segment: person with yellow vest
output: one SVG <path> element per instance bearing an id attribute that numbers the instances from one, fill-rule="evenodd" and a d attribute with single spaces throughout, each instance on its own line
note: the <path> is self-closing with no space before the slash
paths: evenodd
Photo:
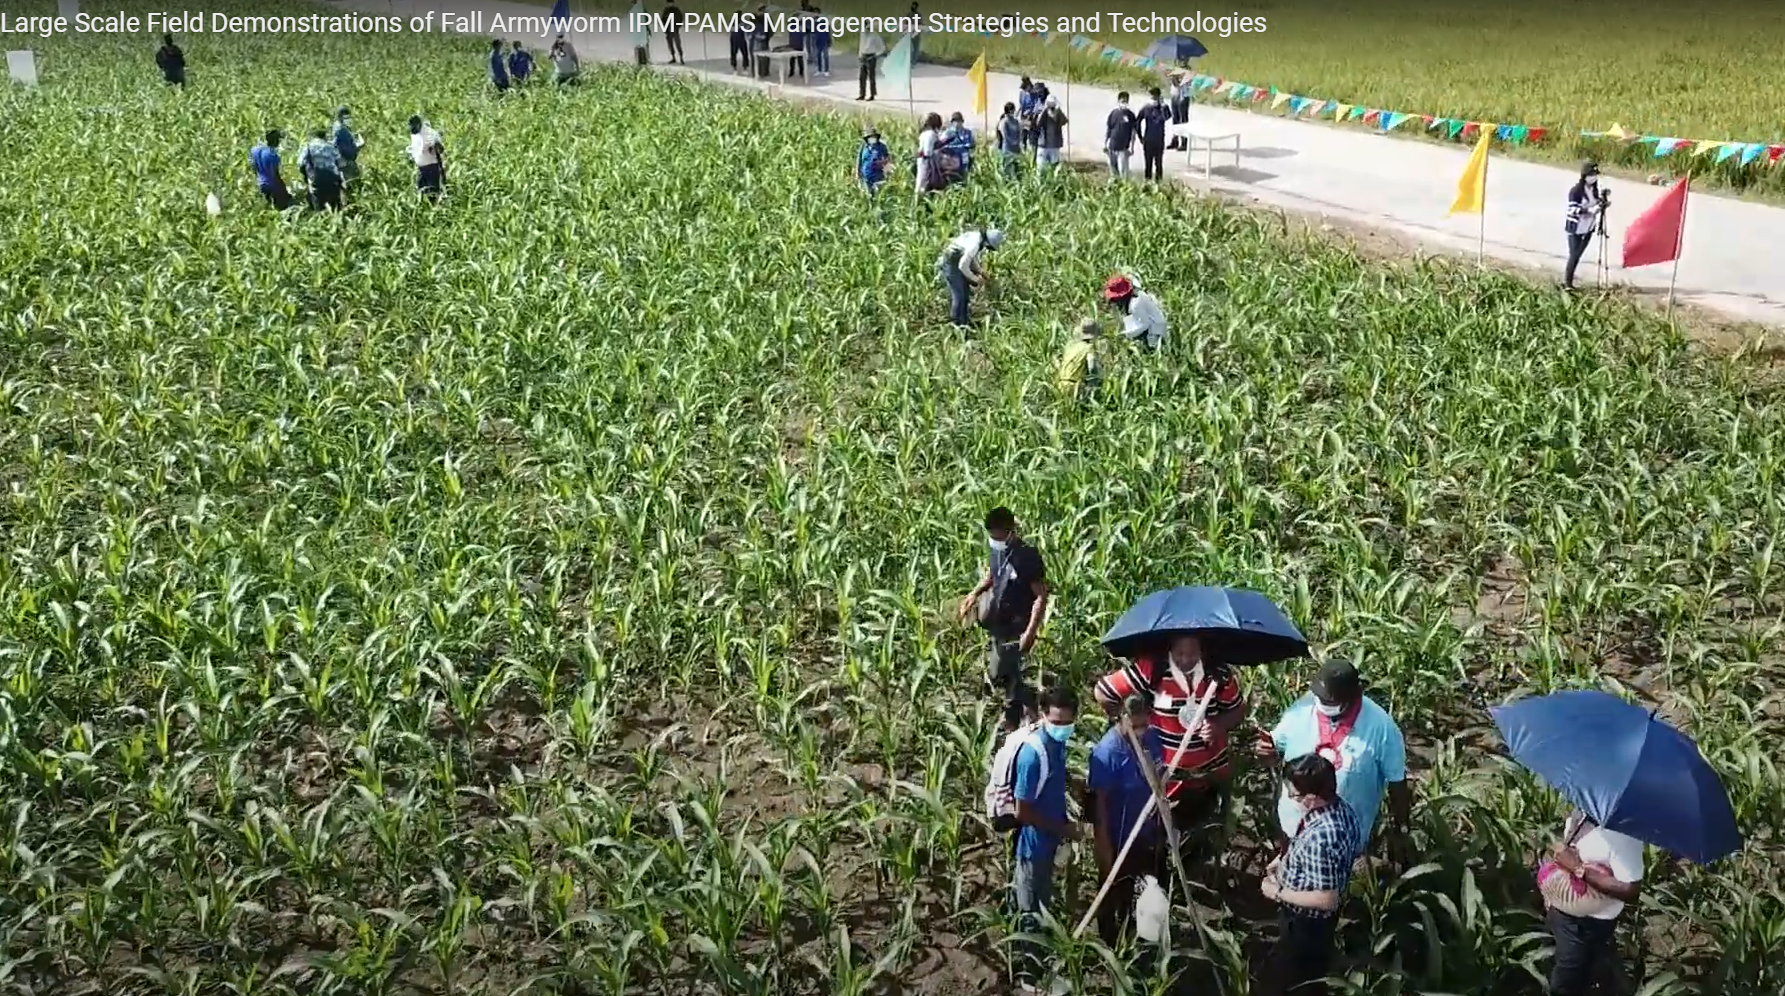
<path id="1" fill-rule="evenodd" d="M 1098 322 L 1088 319 L 1081 322 L 1074 339 L 1063 352 L 1058 363 L 1057 386 L 1062 394 L 1084 400 L 1094 393 L 1104 374 L 1102 330 Z"/>

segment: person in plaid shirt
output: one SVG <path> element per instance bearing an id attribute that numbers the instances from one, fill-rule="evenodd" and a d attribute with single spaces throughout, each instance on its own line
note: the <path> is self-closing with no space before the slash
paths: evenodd
<path id="1" fill-rule="evenodd" d="M 1334 949 L 1336 916 L 1360 849 L 1361 834 L 1356 814 L 1338 795 L 1336 770 L 1329 760 L 1315 752 L 1290 761 L 1287 772 L 1288 792 L 1306 811 L 1285 855 L 1272 864 L 1261 885 L 1264 897 L 1280 904 L 1280 935 L 1262 975 L 1264 996 L 1294 993 L 1298 996 L 1321 996 Z"/>

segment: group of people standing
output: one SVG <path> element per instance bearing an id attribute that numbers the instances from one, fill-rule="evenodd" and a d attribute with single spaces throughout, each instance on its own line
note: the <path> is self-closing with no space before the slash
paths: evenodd
<path id="1" fill-rule="evenodd" d="M 987 798 L 994 828 L 1010 833 L 1010 899 L 1023 934 L 1013 960 L 1023 992 L 1038 992 L 1047 970 L 1039 916 L 1052 902 L 1056 854 L 1066 842 L 1088 840 L 1110 891 L 1097 919 L 1103 941 L 1114 948 L 1133 932 L 1136 904 L 1168 888 L 1175 871 L 1213 858 L 1226 820 L 1236 763 L 1243 752 L 1281 776 L 1276 808 L 1267 833 L 1277 848 L 1258 889 L 1278 907 L 1278 938 L 1252 992 L 1270 996 L 1318 994 L 1336 956 L 1336 919 L 1358 860 L 1379 850 L 1403 866 L 1413 859 L 1409 834 L 1414 803 L 1403 735 L 1387 709 L 1371 697 L 1356 666 L 1336 659 L 1318 667 L 1302 696 L 1247 742 L 1252 712 L 1236 670 L 1215 657 L 1196 635 L 1175 635 L 1097 680 L 1091 694 L 1110 724 L 1093 750 L 1079 799 L 1083 823 L 1070 819 L 1067 745 L 1075 732 L 1081 698 L 1072 687 L 1054 687 L 1032 700 L 1022 673 L 1047 615 L 1049 592 L 1044 556 L 1023 539 L 1013 512 L 1001 506 L 985 516 L 988 570 L 959 606 L 962 619 L 976 618 L 989 637 L 986 689 L 1002 700 L 1004 740 L 990 771 Z M 1584 996 L 1596 969 L 1615 961 L 1614 924 L 1627 903 L 1635 901 L 1643 874 L 1642 843 L 1594 825 L 1578 812 L 1569 819 L 1551 860 L 1608 900 L 1588 914 L 1551 906 L 1547 915 L 1557 952 L 1548 987 L 1549 996 Z M 1132 834 L 1136 845 L 1120 857 Z"/>
<path id="2" fill-rule="evenodd" d="M 513 87 L 522 87 L 533 77 L 535 63 L 532 55 L 519 39 L 513 39 L 511 48 L 505 48 L 503 39 L 492 39 L 488 60 L 488 72 L 491 83 L 497 92 L 506 92 Z M 548 53 L 548 61 L 552 64 L 554 81 L 560 85 L 574 84 L 580 73 L 580 60 L 574 48 L 561 32 L 555 39 Z"/>
<path id="3" fill-rule="evenodd" d="M 316 128 L 300 149 L 297 163 L 312 211 L 341 210 L 345 195 L 362 176 L 358 158 L 366 142 L 353 131 L 350 110 L 342 106 L 336 113 L 331 128 Z M 443 144 L 439 134 L 418 114 L 408 120 L 410 136 L 409 153 L 417 169 L 416 186 L 429 199 L 437 198 L 444 186 Z M 258 190 L 272 207 L 281 212 L 296 203 L 283 177 L 280 149 L 285 136 L 280 129 L 272 129 L 263 136 L 263 141 L 250 149 L 249 160 L 256 176 Z"/>

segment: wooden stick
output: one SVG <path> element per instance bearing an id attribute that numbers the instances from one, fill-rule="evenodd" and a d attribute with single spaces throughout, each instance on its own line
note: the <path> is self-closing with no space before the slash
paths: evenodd
<path id="1" fill-rule="evenodd" d="M 1077 939 L 1090 923 L 1114 882 L 1117 873 L 1136 842 L 1148 818 L 1154 810 L 1162 805 L 1161 793 L 1154 793 L 1141 813 L 1091 905 L 1073 933 L 1073 938 Z M 1218 684 L 1212 683 L 1199 702 L 1191 724 L 1187 726 L 1184 736 L 1188 737 L 1191 731 L 1200 725 L 1214 697 Z M 1166 769 L 1166 780 L 1176 771 L 1185 752 L 1180 743 L 1180 749 L 1174 753 L 1171 765 Z"/>

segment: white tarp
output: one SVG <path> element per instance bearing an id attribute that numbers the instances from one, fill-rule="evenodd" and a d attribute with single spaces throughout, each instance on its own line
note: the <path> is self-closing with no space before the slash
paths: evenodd
<path id="1" fill-rule="evenodd" d="M 38 80 L 34 52 L 30 50 L 7 51 L 7 64 L 9 75 L 12 81 L 28 86 L 37 86 Z"/>

